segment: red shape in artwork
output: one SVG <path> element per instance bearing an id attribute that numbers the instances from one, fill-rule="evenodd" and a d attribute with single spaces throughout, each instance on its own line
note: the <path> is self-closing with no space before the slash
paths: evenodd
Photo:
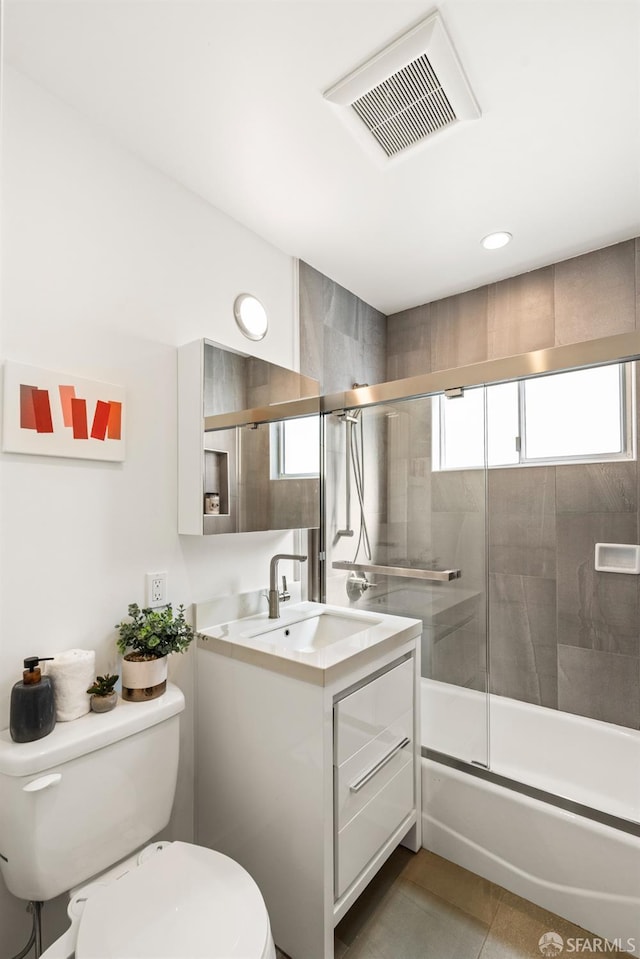
<path id="1" fill-rule="evenodd" d="M 59 392 L 63 416 L 64 427 L 72 427 L 73 423 L 73 419 L 71 401 L 75 396 L 75 387 L 71 385 L 58 385 Z"/>
<path id="2" fill-rule="evenodd" d="M 110 412 L 109 410 L 108 429 L 107 435 L 109 439 L 120 440 L 121 436 L 122 403 L 117 401 L 110 401 L 109 404 Z"/>
<path id="3" fill-rule="evenodd" d="M 105 439 L 110 412 L 110 403 L 98 399 L 96 406 L 91 432 L 91 437 L 100 440 Z"/>
<path id="4" fill-rule="evenodd" d="M 36 427 L 37 433 L 54 433 L 48 390 L 35 388 L 32 391 L 32 399 L 35 416 Z"/>
<path id="5" fill-rule="evenodd" d="M 35 411 L 33 401 L 33 393 L 36 387 L 24 384 L 20 384 L 20 427 L 23 429 L 37 429 Z"/>
<path id="6" fill-rule="evenodd" d="M 86 400 L 74 397 L 70 399 L 71 404 L 72 416 L 73 435 L 74 439 L 88 439 L 88 428 L 87 419 Z"/>

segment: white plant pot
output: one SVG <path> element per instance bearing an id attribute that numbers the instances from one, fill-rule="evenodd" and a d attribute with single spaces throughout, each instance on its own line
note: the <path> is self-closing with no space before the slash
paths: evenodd
<path id="1" fill-rule="evenodd" d="M 122 699 L 129 701 L 144 701 L 156 698 L 164 693 L 166 689 L 167 673 L 167 656 L 147 660 L 137 661 L 128 658 L 138 654 L 130 653 L 125 656 L 122 661 Z"/>

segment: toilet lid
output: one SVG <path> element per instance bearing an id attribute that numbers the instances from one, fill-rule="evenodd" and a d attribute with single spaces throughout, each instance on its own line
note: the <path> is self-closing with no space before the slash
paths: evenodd
<path id="1" fill-rule="evenodd" d="M 173 842 L 119 879 L 99 889 L 87 899 L 80 923 L 75 954 L 78 959 L 227 959 L 263 956 L 270 932 L 266 908 L 258 887 L 246 871 L 235 861 L 213 850 L 180 842 Z"/>

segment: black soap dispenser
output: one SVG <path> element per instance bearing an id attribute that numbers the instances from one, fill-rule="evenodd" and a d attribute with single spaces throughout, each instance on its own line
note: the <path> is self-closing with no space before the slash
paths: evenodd
<path id="1" fill-rule="evenodd" d="M 40 739 L 51 733 L 55 725 L 55 715 L 54 692 L 50 677 L 42 676 L 39 666 L 40 661 L 54 657 L 39 657 L 35 656 L 24 659 L 23 680 L 12 687 L 10 706 L 10 736 L 16 743 L 25 743 Z"/>

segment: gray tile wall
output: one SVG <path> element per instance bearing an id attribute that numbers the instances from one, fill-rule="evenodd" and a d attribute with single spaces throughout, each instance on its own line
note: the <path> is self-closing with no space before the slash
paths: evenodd
<path id="1" fill-rule="evenodd" d="M 293 529 L 305 529 L 319 527 L 319 480 L 315 478 L 296 478 L 276 479 L 271 476 L 270 424 L 262 424 L 256 429 L 239 428 L 238 433 L 241 468 L 238 485 L 238 530 L 244 532 L 264 530 Z"/>
<path id="2" fill-rule="evenodd" d="M 594 547 L 596 542 L 638 542 L 640 523 L 637 462 L 489 471 L 488 492 L 490 681 L 493 691 L 503 695 L 635 728 L 640 728 L 640 585 L 636 576 L 595 572 Z M 389 317 L 387 329 L 387 379 L 394 379 L 547 347 L 573 343 L 640 328 L 640 242 L 638 238 Z M 456 474 L 433 476 L 433 503 L 452 501 L 448 513 L 433 512 L 433 525 L 459 511 L 461 523 L 468 518 L 455 493 Z M 449 681 L 468 683 L 463 665 L 469 656 L 461 646 L 459 660 L 445 666 Z"/>
<path id="3" fill-rule="evenodd" d="M 299 267 L 300 344 L 300 369 L 303 374 L 319 380 L 323 394 L 352 389 L 354 383 L 378 383 L 386 380 L 386 317 L 332 280 L 300 260 Z M 354 537 L 337 537 L 336 530 L 344 528 L 346 519 L 346 481 L 344 469 L 346 426 L 335 417 L 328 417 L 326 434 L 327 488 L 326 514 L 327 520 L 327 545 L 331 560 L 354 560 L 360 526 L 357 495 L 352 480 L 351 495 L 351 516 Z M 386 418 L 382 415 L 364 415 L 364 433 L 366 522 L 375 561 L 386 562 L 387 538 L 387 439 Z M 327 601 L 343 604 L 347 602 L 344 572 L 333 575 L 329 561 L 327 567 Z M 362 548 L 357 559 L 366 560 Z"/>
<path id="4" fill-rule="evenodd" d="M 489 608 L 491 684 L 493 691 L 506 696 L 636 728 L 640 726 L 640 633 L 639 584 L 636 576 L 597 572 L 594 567 L 595 542 L 638 543 L 637 466 L 635 462 L 489 471 Z M 606 697 L 598 687 L 599 683 L 610 692 Z"/>
<path id="5" fill-rule="evenodd" d="M 487 286 L 395 314 L 387 318 L 387 379 L 395 379 L 553 346 L 568 344 L 638 329 L 640 286 L 636 281 L 640 271 L 640 242 L 637 238 Z"/>
<path id="6" fill-rule="evenodd" d="M 386 317 L 351 293 L 301 260 L 299 266 L 300 324 L 300 369 L 302 373 L 320 381 L 322 394 L 351 388 L 354 383 L 378 383 L 386 380 Z"/>

